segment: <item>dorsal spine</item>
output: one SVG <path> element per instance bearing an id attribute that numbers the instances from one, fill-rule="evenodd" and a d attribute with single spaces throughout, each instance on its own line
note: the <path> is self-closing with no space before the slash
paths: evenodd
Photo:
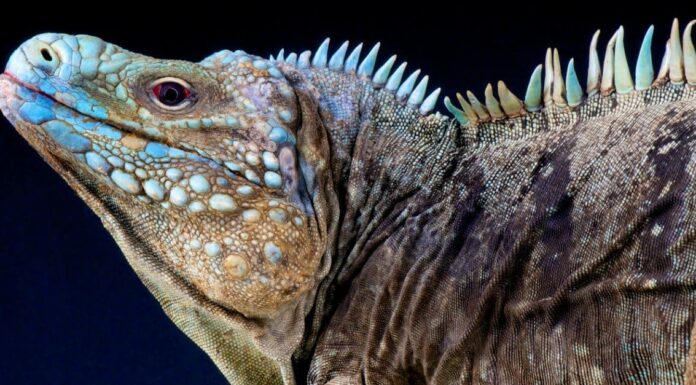
<path id="1" fill-rule="evenodd" d="M 661 101 L 673 101 L 675 96 L 686 97 L 692 93 L 677 90 L 686 83 L 696 86 L 696 53 L 690 33 L 696 20 L 688 23 L 680 40 L 678 19 L 674 19 L 671 32 L 657 77 L 653 68 L 651 48 L 654 27 L 650 25 L 642 42 L 635 70 L 635 84 L 631 74 L 624 46 L 624 30 L 621 26 L 612 36 L 607 44 L 601 69 L 597 48 L 599 30 L 593 35 L 590 47 L 586 95 L 582 91 L 575 67 L 574 58 L 569 61 L 564 79 L 559 55 L 556 49 L 548 48 L 544 63 L 537 66 L 532 73 L 523 104 L 511 93 L 502 81 L 498 83 L 498 101 L 492 93 L 492 85 L 487 85 L 485 95 L 485 104 L 480 103 L 471 91 L 466 92 L 467 97 L 457 93 L 458 107 L 446 96 L 444 102 L 446 107 L 463 127 L 476 131 L 499 131 L 501 126 L 534 126 L 533 122 L 547 121 L 546 128 L 551 128 L 556 120 L 570 121 L 599 116 L 623 109 L 621 105 L 638 98 L 632 95 L 644 93 L 643 104 Z M 582 112 L 588 109 L 602 111 L 599 115 Z M 501 115 L 500 105 L 509 107 L 503 109 Z M 512 133 L 503 137 L 517 136 Z M 603 109 L 604 104 L 612 107 Z"/>
<path id="2" fill-rule="evenodd" d="M 418 81 L 420 70 L 413 71 L 402 83 L 402 79 L 407 63 L 401 63 L 393 73 L 392 69 L 396 61 L 396 55 L 392 56 L 375 71 L 380 43 L 376 43 L 360 62 L 360 55 L 363 45 L 359 43 L 347 57 L 349 41 L 344 42 L 329 59 L 329 47 L 330 39 L 326 38 L 321 44 L 314 54 L 309 51 L 302 52 L 299 56 L 295 53 L 291 53 L 286 56 L 283 48 L 276 57 L 270 56 L 269 60 L 286 63 L 301 69 L 312 68 L 327 68 L 331 70 L 354 74 L 359 78 L 367 80 L 377 89 L 383 89 L 393 94 L 398 102 L 418 110 L 422 116 L 433 112 L 439 98 L 440 87 L 427 95 L 428 75 L 424 76 Z"/>

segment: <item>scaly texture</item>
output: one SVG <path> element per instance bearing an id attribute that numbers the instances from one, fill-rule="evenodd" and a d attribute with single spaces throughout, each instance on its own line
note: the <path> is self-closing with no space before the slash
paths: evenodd
<path id="1" fill-rule="evenodd" d="M 693 382 L 694 360 L 688 360 L 696 307 L 695 137 L 696 58 L 688 26 L 682 40 L 676 22 L 656 81 L 650 57 L 651 28 L 644 40 L 634 82 L 628 70 L 621 28 L 609 40 L 601 70 L 595 33 L 591 44 L 587 96 L 582 92 L 572 60 L 564 78 L 558 51 L 549 49 L 543 66 L 536 67 L 523 102 L 502 83 L 487 86 L 483 104 L 470 92 L 457 98 L 461 109 L 444 99 L 455 120 L 433 113 L 440 91 L 426 92 L 429 80 L 417 70 L 405 77 L 406 63 L 396 66 L 395 56 L 377 66 L 378 43 L 361 59 L 362 44 L 350 51 L 346 42 L 330 55 L 328 38 L 314 53 L 281 53 L 267 60 L 239 51 L 221 51 L 197 63 L 156 59 L 132 53 L 93 37 L 44 34 L 28 40 L 12 55 L 0 80 L 0 108 L 15 127 L 101 218 L 135 270 L 177 326 L 210 355 L 231 384 L 310 384 L 673 383 Z"/>

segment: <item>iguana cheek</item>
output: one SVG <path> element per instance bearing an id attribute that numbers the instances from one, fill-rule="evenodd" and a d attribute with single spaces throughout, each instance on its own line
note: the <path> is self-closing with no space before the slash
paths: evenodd
<path id="1" fill-rule="evenodd" d="M 198 214 L 181 217 L 167 215 L 149 218 L 150 223 L 157 223 L 154 229 L 147 228 L 143 230 L 163 241 L 157 244 L 167 245 L 160 252 L 171 267 L 212 301 L 250 316 L 265 316 L 291 301 L 311 285 L 318 258 L 313 253 L 316 235 L 299 210 L 286 202 L 261 196 L 255 196 L 239 203 L 237 209 L 228 213 L 205 211 Z"/>

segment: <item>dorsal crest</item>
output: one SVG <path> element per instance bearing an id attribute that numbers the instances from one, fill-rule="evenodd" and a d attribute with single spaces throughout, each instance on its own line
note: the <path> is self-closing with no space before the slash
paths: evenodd
<path id="1" fill-rule="evenodd" d="M 624 46 L 624 30 L 622 26 L 609 38 L 602 63 L 597 48 L 600 31 L 596 31 L 592 38 L 589 51 L 587 83 L 584 92 L 577 74 L 574 58 L 568 62 L 564 77 L 558 49 L 547 49 L 544 63 L 537 66 L 532 73 L 523 101 L 514 95 L 501 80 L 497 83 L 498 98 L 494 97 L 492 84 L 486 86 L 483 103 L 470 91 L 456 95 L 458 107 L 447 97 L 443 98 L 445 106 L 462 127 L 470 140 L 477 143 L 521 138 L 527 135 L 576 122 L 651 105 L 693 97 L 696 84 L 696 54 L 690 33 L 696 20 L 687 25 L 680 40 L 679 21 L 675 18 L 660 66 L 656 75 L 653 66 L 651 49 L 654 27 L 649 27 L 642 41 L 633 79 Z"/>
<path id="2" fill-rule="evenodd" d="M 354 74 L 358 77 L 368 81 L 376 88 L 391 92 L 397 101 L 418 110 L 421 114 L 425 115 L 433 111 L 439 98 L 440 87 L 428 94 L 426 93 L 430 76 L 426 75 L 419 79 L 421 72 L 418 68 L 403 80 L 408 62 L 403 62 L 392 72 L 397 59 L 396 54 L 388 58 L 380 67 L 376 68 L 378 54 L 380 47 L 380 43 L 375 44 L 360 62 L 360 57 L 363 47 L 363 43 L 358 44 L 348 55 L 349 42 L 345 41 L 329 58 L 329 47 L 330 39 L 326 38 L 314 53 L 308 50 L 298 54 L 293 52 L 285 55 L 285 50 L 281 49 L 275 57 L 271 55 L 269 59 L 276 62 L 281 62 L 292 65 L 300 69 L 317 68 L 326 68 L 330 70 Z"/>

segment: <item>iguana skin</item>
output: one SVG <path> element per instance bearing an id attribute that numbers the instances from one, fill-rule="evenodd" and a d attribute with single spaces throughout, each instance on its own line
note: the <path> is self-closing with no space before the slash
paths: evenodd
<path id="1" fill-rule="evenodd" d="M 372 69 L 333 68 L 319 49 L 312 63 L 266 60 L 239 52 L 221 51 L 198 64 L 151 58 L 128 52 L 93 37 L 44 34 L 25 42 L 11 58 L 0 80 L 0 108 L 17 129 L 99 216 L 135 270 L 175 323 L 214 360 L 231 384 L 440 384 L 693 383 L 693 360 L 688 360 L 694 317 L 695 252 L 694 236 L 694 88 L 660 78 L 649 91 L 589 96 L 578 108 L 548 104 L 541 112 L 464 126 L 414 103 L 405 103 L 372 78 Z M 182 79 L 192 92 L 188 105 L 177 111 L 167 110 L 152 97 L 158 79 Z M 119 148 L 109 164 L 102 149 Z M 282 183 L 264 176 L 268 171 L 280 174 Z"/>

